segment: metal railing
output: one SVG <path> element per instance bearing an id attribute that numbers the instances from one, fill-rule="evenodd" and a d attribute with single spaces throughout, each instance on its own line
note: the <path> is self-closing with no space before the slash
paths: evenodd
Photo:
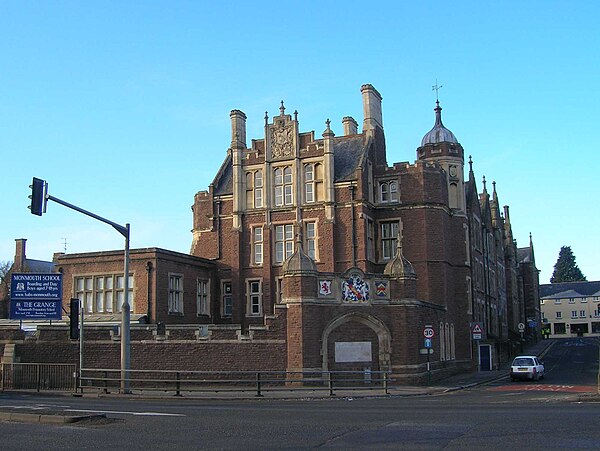
<path id="1" fill-rule="evenodd" d="M 77 386 L 77 365 L 73 364 L 26 363 L 2 363 L 0 371 L 0 390 L 35 390 L 38 392 L 45 390 L 58 391 L 75 391 Z"/>
<path id="2" fill-rule="evenodd" d="M 320 371 L 316 372 L 298 371 L 191 371 L 165 370 L 129 370 L 128 385 L 130 391 L 148 391 L 173 392 L 175 396 L 182 396 L 186 393 L 203 392 L 249 392 L 258 397 L 262 397 L 264 392 L 287 391 L 327 391 L 330 396 L 335 396 L 336 391 L 351 390 L 380 390 L 389 395 L 390 371 Z M 106 393 L 119 391 L 121 380 L 120 369 L 94 369 L 84 368 L 79 379 L 79 389 L 82 393 L 86 390 L 93 389 Z"/>

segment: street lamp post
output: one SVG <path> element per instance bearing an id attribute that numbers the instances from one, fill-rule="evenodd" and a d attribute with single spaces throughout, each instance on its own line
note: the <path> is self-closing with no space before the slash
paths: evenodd
<path id="1" fill-rule="evenodd" d="M 48 185 L 45 180 L 34 178 L 31 186 L 32 192 L 30 209 L 33 214 L 40 216 L 46 211 L 47 200 L 51 200 L 69 208 L 79 212 L 110 225 L 125 237 L 124 268 L 124 297 L 121 312 L 121 370 L 120 393 L 129 393 L 129 379 L 128 375 L 130 367 L 130 306 L 128 297 L 129 291 L 129 271 L 130 223 L 123 226 L 93 213 L 48 194 Z M 81 360 L 80 365 L 84 364 L 81 356 Z"/>

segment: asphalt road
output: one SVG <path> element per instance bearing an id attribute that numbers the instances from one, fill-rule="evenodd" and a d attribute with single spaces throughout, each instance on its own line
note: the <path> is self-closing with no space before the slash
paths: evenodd
<path id="1" fill-rule="evenodd" d="M 249 449 L 438 449 L 600 449 L 600 404 L 596 402 L 579 402 L 581 390 L 597 389 L 598 363 L 598 340 L 561 340 L 543 357 L 548 369 L 546 378 L 539 382 L 512 382 L 505 380 L 469 389 L 438 395 L 369 399 L 294 400 L 206 401 L 195 399 L 140 400 L 12 395 L 0 394 L 0 406 L 15 406 L 24 411 L 47 405 L 73 413 L 104 413 L 107 419 L 64 425 L 33 424 L 10 422 L 0 422 L 0 445 L 1 449 L 132 449 Z"/>

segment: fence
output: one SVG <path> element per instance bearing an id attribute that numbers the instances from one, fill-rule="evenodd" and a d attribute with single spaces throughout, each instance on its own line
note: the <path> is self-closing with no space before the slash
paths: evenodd
<path id="1" fill-rule="evenodd" d="M 386 371 L 322 371 L 316 372 L 300 371 L 296 372 L 284 371 L 187 371 L 165 370 L 128 370 L 129 376 L 126 380 L 130 391 L 151 391 L 172 392 L 177 396 L 182 396 L 184 392 L 250 392 L 257 396 L 263 396 L 263 392 L 274 391 L 328 391 L 330 396 L 334 396 L 336 391 L 345 390 L 381 390 L 387 395 L 391 375 Z M 119 391 L 121 381 L 121 369 L 82 369 L 79 390 L 95 389 L 106 393 Z"/>
<path id="2" fill-rule="evenodd" d="M 76 387 L 77 365 L 73 364 L 20 363 L 2 363 L 0 373 L 0 390 L 35 390 L 38 392 L 43 390 L 62 391 L 75 391 Z"/>

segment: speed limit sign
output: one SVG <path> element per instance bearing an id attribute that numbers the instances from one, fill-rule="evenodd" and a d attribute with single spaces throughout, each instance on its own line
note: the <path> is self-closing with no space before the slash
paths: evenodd
<path id="1" fill-rule="evenodd" d="M 423 333 L 424 337 L 430 339 L 434 337 L 435 335 L 435 333 L 433 327 L 429 326 L 425 326 Z"/>

